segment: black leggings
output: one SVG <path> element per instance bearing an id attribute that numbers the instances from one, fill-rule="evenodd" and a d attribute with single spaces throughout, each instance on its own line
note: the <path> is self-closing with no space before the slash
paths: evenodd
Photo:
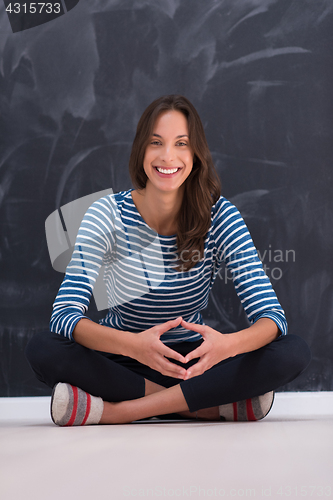
<path id="1" fill-rule="evenodd" d="M 131 358 L 92 350 L 85 347 L 60 335 L 46 331 L 35 335 L 27 345 L 26 356 L 38 379 L 51 387 L 60 382 L 67 382 L 107 401 L 115 402 L 140 398 L 145 394 L 145 378 L 164 387 L 169 387 L 180 384 L 183 393 L 190 411 L 217 406 L 250 398 L 274 390 L 296 378 L 309 364 L 311 357 L 309 348 L 303 339 L 295 335 L 281 336 L 269 344 L 257 350 L 230 358 L 219 363 L 201 375 L 185 381 L 163 375 Z M 184 355 L 201 345 L 202 340 L 196 342 L 184 342 L 167 346 Z M 187 368 L 198 360 L 194 360 L 186 365 L 176 363 Z"/>

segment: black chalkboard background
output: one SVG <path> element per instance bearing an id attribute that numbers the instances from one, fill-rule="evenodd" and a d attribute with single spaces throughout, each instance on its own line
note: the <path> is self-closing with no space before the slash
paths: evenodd
<path id="1" fill-rule="evenodd" d="M 182 93 L 192 101 L 200 113 L 223 186 L 223 195 L 235 203 L 245 218 L 289 322 L 289 331 L 303 337 L 311 347 L 313 359 L 305 373 L 280 390 L 333 390 L 333 257 L 332 163 L 333 125 L 332 92 L 333 0 L 141 0 L 82 0 L 70 12 L 45 24 L 13 34 L 4 7 L 0 5 L 0 313 L 0 396 L 47 395 L 51 391 L 35 379 L 24 357 L 24 346 L 34 333 L 48 327 L 52 304 L 63 276 L 51 267 L 45 236 L 45 218 L 57 208 L 82 196 L 111 187 L 115 192 L 131 188 L 127 164 L 137 121 L 145 107 L 155 98 L 165 93 Z M 215 284 L 208 309 L 204 313 L 204 320 L 219 331 L 233 331 L 248 324 L 232 285 L 221 272 Z M 92 302 L 90 314 L 95 320 L 103 315 Z"/>

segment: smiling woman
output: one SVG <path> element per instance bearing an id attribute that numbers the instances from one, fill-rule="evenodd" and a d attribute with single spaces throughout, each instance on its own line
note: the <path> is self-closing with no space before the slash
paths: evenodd
<path id="1" fill-rule="evenodd" d="M 89 208 L 80 227 L 71 261 L 54 303 L 49 332 L 36 335 L 27 346 L 27 357 L 38 378 L 54 389 L 51 402 L 51 417 L 59 426 L 126 423 L 135 420 L 176 413 L 178 418 L 199 418 L 205 420 L 259 420 L 268 413 L 273 403 L 275 389 L 297 377 L 310 362 L 309 348 L 300 337 L 288 334 L 284 312 L 264 271 L 248 230 L 238 210 L 220 194 L 220 185 L 209 150 L 200 118 L 192 104 L 183 96 L 172 95 L 159 98 L 146 109 L 139 122 L 132 149 L 129 167 L 134 189 L 113 194 L 100 199 Z M 223 263 L 231 273 L 236 291 L 251 324 L 248 328 L 235 332 L 220 332 L 204 324 L 201 312 L 207 307 L 210 290 Z M 102 264 L 106 267 L 104 277 L 108 293 L 109 312 L 97 325 L 85 316 L 95 282 Z"/>

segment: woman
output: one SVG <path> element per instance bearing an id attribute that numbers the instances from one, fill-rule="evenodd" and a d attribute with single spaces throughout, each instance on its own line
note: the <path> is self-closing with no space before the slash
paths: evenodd
<path id="1" fill-rule="evenodd" d="M 201 120 L 192 104 L 182 96 L 172 95 L 158 98 L 145 110 L 139 122 L 130 157 L 130 173 L 135 189 L 107 196 L 94 203 L 87 212 L 81 224 L 72 258 L 54 304 L 50 332 L 36 335 L 27 346 L 27 356 L 38 378 L 54 389 L 51 404 L 52 420 L 59 425 L 72 425 L 125 423 L 154 416 L 176 414 L 181 417 L 211 420 L 257 420 L 263 418 L 272 407 L 275 389 L 297 377 L 309 363 L 310 355 L 306 342 L 294 335 L 288 335 L 285 316 L 261 264 L 248 231 L 238 210 L 220 194 L 220 185 L 207 144 Z M 206 307 L 210 290 L 223 261 L 231 272 L 236 290 L 251 324 L 248 328 L 232 333 L 219 332 L 203 324 L 200 311 Z M 99 325 L 84 317 L 101 264 L 106 266 L 104 278 L 108 290 L 109 312 Z"/>

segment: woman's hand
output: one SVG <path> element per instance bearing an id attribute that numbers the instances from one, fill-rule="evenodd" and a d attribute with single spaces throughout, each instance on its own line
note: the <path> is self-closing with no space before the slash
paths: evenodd
<path id="1" fill-rule="evenodd" d="M 173 363 L 166 358 L 171 358 L 183 363 L 185 363 L 185 358 L 180 354 L 166 346 L 160 339 L 160 336 L 165 332 L 177 326 L 181 323 L 182 319 L 181 317 L 178 318 L 153 327 L 147 330 L 141 332 L 133 336 L 133 341 L 129 355 L 133 358 L 166 376 L 169 376 L 175 378 L 184 379 L 187 370 Z"/>
<path id="2" fill-rule="evenodd" d="M 204 340 L 200 346 L 186 355 L 185 360 L 186 363 L 195 358 L 200 358 L 198 362 L 190 367 L 186 372 L 184 380 L 200 375 L 221 361 L 228 358 L 237 355 L 232 337 L 232 334 L 223 334 L 206 325 L 201 325 L 187 322 L 182 320 L 180 325 L 189 330 L 195 331 L 201 334 Z"/>

